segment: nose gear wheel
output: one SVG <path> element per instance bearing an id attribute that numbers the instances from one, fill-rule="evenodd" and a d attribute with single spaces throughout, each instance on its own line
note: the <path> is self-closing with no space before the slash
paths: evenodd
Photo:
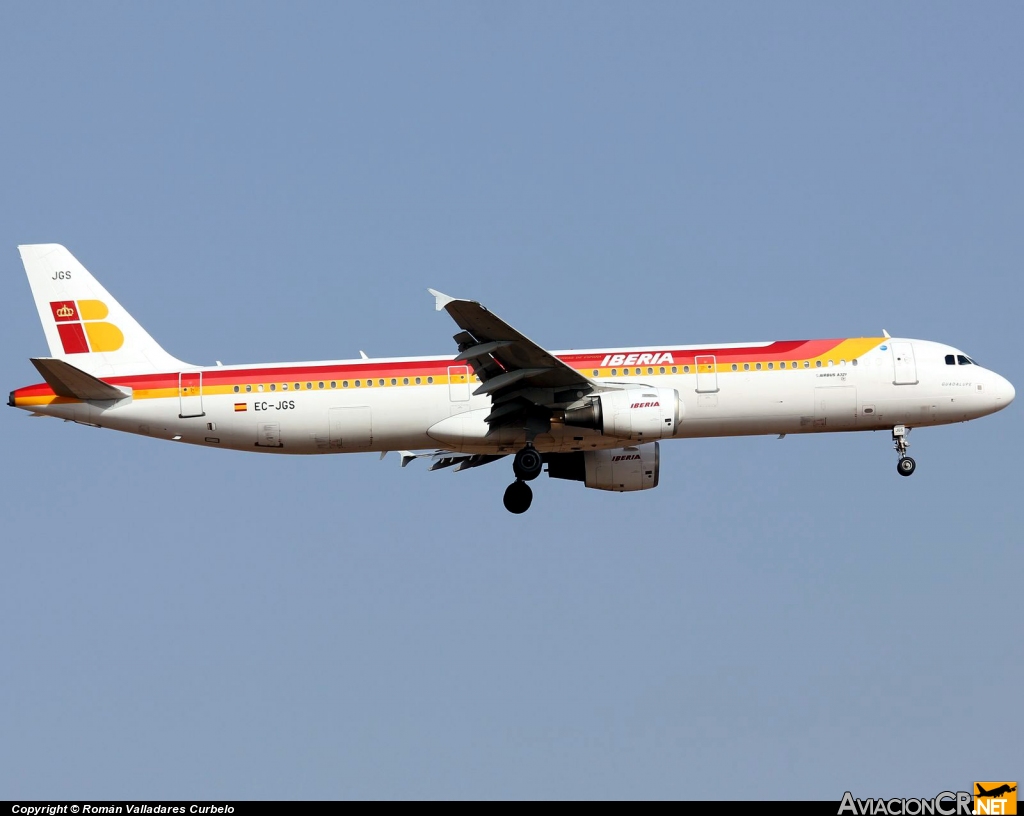
<path id="1" fill-rule="evenodd" d="M 894 447 L 898 453 L 899 459 L 897 465 L 897 472 L 902 476 L 909 476 L 913 474 L 916 468 L 916 464 L 915 460 L 907 455 L 907 449 L 910 447 L 907 438 L 911 429 L 901 425 L 893 427 L 892 436 Z"/>

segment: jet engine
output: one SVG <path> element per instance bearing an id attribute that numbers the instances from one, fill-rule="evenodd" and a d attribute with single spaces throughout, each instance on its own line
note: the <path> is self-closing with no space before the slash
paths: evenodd
<path id="1" fill-rule="evenodd" d="M 683 414 L 683 406 L 676 390 L 667 388 L 632 388 L 624 390 L 609 391 L 589 396 L 566 408 L 564 420 L 565 425 L 596 430 L 605 435 L 642 442 L 674 436 Z"/>
<path id="2" fill-rule="evenodd" d="M 620 492 L 625 492 L 649 489 L 657 486 L 659 482 L 660 451 L 658 442 L 623 449 L 599 450 L 559 454 L 545 454 L 549 477 L 580 481 L 588 488 Z"/>

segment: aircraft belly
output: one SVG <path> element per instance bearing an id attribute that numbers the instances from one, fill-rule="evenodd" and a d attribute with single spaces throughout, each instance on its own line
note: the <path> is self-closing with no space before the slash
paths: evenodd
<path id="1" fill-rule="evenodd" d="M 204 397 L 204 416 L 183 418 L 178 415 L 178 399 L 155 399 L 128 401 L 101 409 L 87 403 L 72 403 L 47 406 L 43 412 L 61 418 L 84 421 L 122 431 L 188 443 L 261 453 L 310 454 L 426 448 L 436 444 L 426 434 L 426 427 L 448 414 L 447 388 L 443 400 L 431 398 L 424 388 L 416 401 L 397 393 L 370 392 L 291 394 L 253 394 Z M 331 444 L 331 410 L 355 408 L 351 415 L 341 417 L 349 424 L 341 444 Z M 360 424 L 370 425 L 366 432 L 354 438 L 358 444 L 344 444 Z M 336 431 L 345 423 L 336 423 Z"/>
<path id="2" fill-rule="evenodd" d="M 484 420 L 491 410 L 489 406 L 446 417 L 430 427 L 427 432 L 433 443 L 459 452 L 482 453 L 507 453 L 514 452 L 526 444 L 526 432 L 517 428 L 500 428 L 491 434 L 490 427 Z M 568 428 L 555 421 L 548 432 L 537 435 L 532 442 L 541 452 L 566 452 L 580 450 L 621 447 L 630 443 L 626 440 L 603 436 L 599 433 L 579 428 Z"/>
<path id="3" fill-rule="evenodd" d="M 791 374 L 780 372 L 773 374 L 774 382 L 764 382 L 765 374 L 727 373 L 719 377 L 719 391 L 715 394 L 700 394 L 695 392 L 692 383 L 681 382 L 679 390 L 685 405 L 685 415 L 676 436 L 686 438 L 740 435 L 795 433 L 805 430 L 806 418 L 813 415 L 813 387 L 805 377 L 797 379 Z"/>

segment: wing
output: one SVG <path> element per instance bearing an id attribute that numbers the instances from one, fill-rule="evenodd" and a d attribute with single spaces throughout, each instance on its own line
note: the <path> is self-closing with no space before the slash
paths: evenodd
<path id="1" fill-rule="evenodd" d="M 434 452 L 415 453 L 411 451 L 400 451 L 401 459 L 401 467 L 405 467 L 411 462 L 421 458 L 430 458 L 434 460 L 428 470 L 433 471 L 455 466 L 455 472 L 460 472 L 469 469 L 482 466 L 498 460 L 504 458 L 504 454 L 497 455 L 485 454 L 460 454 L 445 450 L 439 450 Z"/>
<path id="2" fill-rule="evenodd" d="M 532 433 L 542 433 L 550 430 L 550 419 L 554 413 L 599 388 L 595 383 L 520 333 L 477 302 L 453 298 L 431 289 L 430 293 L 435 296 L 437 310 L 446 310 L 462 331 L 453 336 L 459 347 L 458 361 L 468 361 L 481 381 L 474 395 L 491 395 L 492 409 L 486 419 L 492 432 L 499 427 L 521 427 Z"/>

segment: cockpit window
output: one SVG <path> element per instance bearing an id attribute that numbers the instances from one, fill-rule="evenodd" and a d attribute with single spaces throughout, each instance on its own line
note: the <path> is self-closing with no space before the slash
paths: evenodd
<path id="1" fill-rule="evenodd" d="M 959 365 L 972 365 L 973 361 L 965 355 L 960 354 L 956 356 Z"/>
<path id="2" fill-rule="evenodd" d="M 945 356 L 945 365 L 955 365 L 955 356 L 951 354 Z"/>

